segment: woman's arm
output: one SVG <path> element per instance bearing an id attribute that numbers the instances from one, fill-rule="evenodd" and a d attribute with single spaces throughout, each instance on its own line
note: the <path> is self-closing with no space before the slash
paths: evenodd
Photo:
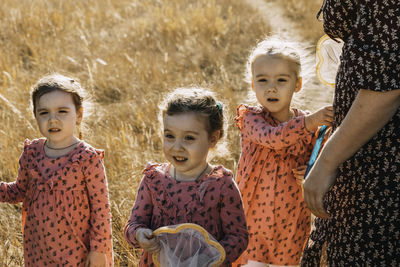
<path id="1" fill-rule="evenodd" d="M 325 218 L 329 216 L 324 210 L 322 201 L 325 194 L 336 180 L 336 171 L 339 165 L 351 157 L 387 123 L 397 111 L 400 105 L 400 89 L 384 92 L 380 92 L 369 90 L 360 90 L 348 113 L 340 126 L 328 140 L 322 150 L 320 155 L 303 184 L 304 199 L 311 212 L 318 217 Z"/>

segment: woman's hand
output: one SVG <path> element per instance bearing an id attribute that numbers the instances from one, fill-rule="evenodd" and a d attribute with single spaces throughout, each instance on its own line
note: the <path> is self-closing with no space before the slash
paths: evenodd
<path id="1" fill-rule="evenodd" d="M 308 209 L 316 216 L 325 219 L 329 217 L 328 213 L 324 210 L 323 203 L 323 198 L 333 184 L 336 180 L 336 169 L 331 170 L 319 162 L 317 162 L 311 170 L 307 176 L 303 183 L 303 194 L 304 200 Z"/>
<path id="2" fill-rule="evenodd" d="M 106 254 L 94 251 L 90 251 L 87 258 L 86 262 L 85 267 L 106 267 L 107 265 L 107 259 Z"/>
<path id="3" fill-rule="evenodd" d="M 150 253 L 158 252 L 160 249 L 160 245 L 157 239 L 153 234 L 153 230 L 146 228 L 138 228 L 136 232 L 136 239 L 141 247 L 145 250 Z"/>
<path id="4" fill-rule="evenodd" d="M 314 166 L 311 170 L 303 184 L 303 189 L 304 199 L 311 212 L 318 217 L 325 218 L 329 217 L 323 207 L 322 200 L 324 195 L 328 191 L 335 181 L 338 166 L 351 157 L 366 143 L 393 117 L 400 105 L 400 89 L 384 92 L 378 92 L 370 90 L 361 89 L 358 93 L 350 109 L 341 124 L 327 141 L 322 150 Z"/>

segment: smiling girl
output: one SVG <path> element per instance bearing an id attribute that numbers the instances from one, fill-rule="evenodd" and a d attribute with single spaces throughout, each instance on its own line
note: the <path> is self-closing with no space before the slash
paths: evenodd
<path id="1" fill-rule="evenodd" d="M 22 221 L 25 266 L 113 266 L 111 235 L 111 216 L 106 178 L 103 163 L 104 152 L 94 148 L 76 137 L 75 133 L 82 120 L 83 114 L 83 108 L 82 87 L 76 80 L 59 74 L 55 74 L 41 78 L 32 88 L 32 103 L 34 115 L 43 138 L 25 141 L 24 150 L 19 160 L 19 169 L 16 181 L 10 183 L 0 182 L 0 201 L 14 203 L 23 202 Z"/>
<path id="2" fill-rule="evenodd" d="M 222 266 L 231 266 L 232 262 L 238 258 L 247 245 L 248 235 L 240 194 L 231 172 L 222 166 L 213 166 L 208 163 L 207 156 L 210 149 L 214 148 L 223 135 L 223 115 L 222 104 L 216 101 L 212 93 L 204 89 L 186 88 L 188 89 L 178 89 L 169 95 L 162 106 L 163 130 L 163 150 L 168 163 L 156 164 L 149 164 L 144 171 L 144 175 L 138 190 L 135 203 L 132 210 L 130 218 L 125 227 L 125 237 L 132 246 L 145 249 L 140 261 L 140 266 L 154 266 L 152 259 L 152 253 L 159 250 L 159 243 L 152 233 L 156 228 L 184 223 L 194 223 L 203 227 L 222 245 L 226 253 L 226 259 Z"/>

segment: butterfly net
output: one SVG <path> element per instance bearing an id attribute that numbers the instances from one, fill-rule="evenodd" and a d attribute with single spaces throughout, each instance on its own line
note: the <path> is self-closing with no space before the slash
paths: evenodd
<path id="1" fill-rule="evenodd" d="M 202 227 L 196 224 L 185 223 L 183 224 L 168 226 L 159 228 L 153 232 L 160 244 L 161 248 L 159 252 L 153 254 L 153 261 L 156 266 L 165 267 L 209 267 L 218 266 L 225 260 L 225 252 L 222 246 Z"/>
<path id="2" fill-rule="evenodd" d="M 324 84 L 329 86 L 334 87 L 335 83 L 336 76 L 340 62 L 340 56 L 342 52 L 343 43 L 340 39 L 333 40 L 327 35 L 323 35 L 318 42 L 316 50 L 316 59 L 317 63 L 316 72 L 318 79 Z"/>

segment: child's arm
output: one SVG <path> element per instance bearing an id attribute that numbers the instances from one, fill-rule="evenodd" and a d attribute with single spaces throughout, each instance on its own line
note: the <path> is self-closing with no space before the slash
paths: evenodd
<path id="1" fill-rule="evenodd" d="M 147 229 L 149 228 L 152 216 L 153 208 L 152 200 L 151 196 L 150 191 L 146 183 L 145 175 L 141 182 L 139 187 L 134 205 L 132 209 L 130 217 L 128 221 L 125 226 L 124 233 L 125 237 L 129 244 L 139 249 L 141 246 L 137 239 L 138 235 L 137 231 L 140 229 Z"/>
<path id="2" fill-rule="evenodd" d="M 29 177 L 27 165 L 28 159 L 28 155 L 27 148 L 31 141 L 25 140 L 25 147 L 23 152 L 20 157 L 19 162 L 19 166 L 17 180 L 13 182 L 8 183 L 4 182 L 0 182 L 0 202 L 17 203 L 22 202 L 25 198 L 25 197 L 29 182 Z"/>
<path id="3" fill-rule="evenodd" d="M 233 262 L 241 255 L 248 245 L 248 233 L 244 211 L 240 193 L 238 188 L 232 177 L 228 176 L 221 192 L 223 192 L 221 202 L 221 207 L 220 214 L 222 223 L 222 227 L 224 234 L 224 238 L 218 242 L 224 247 L 226 254 L 225 264 Z"/>
<path id="4" fill-rule="evenodd" d="M 85 267 L 104 267 L 108 266 L 106 254 L 97 252 L 95 251 L 90 251 L 88 255 Z"/>
<path id="5" fill-rule="evenodd" d="M 265 119 L 261 113 L 248 112 L 246 106 L 242 105 L 238 107 L 236 121 L 237 119 L 237 125 L 240 129 L 243 140 L 247 140 L 267 147 L 271 149 L 278 150 L 289 147 L 290 146 L 299 143 L 299 140 L 305 140 L 306 143 L 311 143 L 312 133 L 320 125 L 327 124 L 331 124 L 333 115 L 331 107 L 325 107 L 310 115 L 296 117 L 286 122 L 282 123 L 277 126 L 272 126 L 265 121 Z"/>
<path id="6" fill-rule="evenodd" d="M 305 127 L 306 127 L 308 131 L 313 132 L 317 130 L 319 126 L 325 125 L 330 126 L 331 126 L 334 118 L 332 117 L 334 116 L 333 111 L 333 107 L 331 106 L 325 106 L 313 113 L 305 116 Z"/>
<path id="7" fill-rule="evenodd" d="M 135 237 L 140 247 L 147 251 L 147 252 L 152 253 L 156 252 L 160 250 L 160 244 L 157 240 L 157 238 L 153 236 L 153 232 L 151 229 L 145 228 L 137 228 Z"/>
<path id="8" fill-rule="evenodd" d="M 90 230 L 90 252 L 94 252 L 106 254 L 112 254 L 111 217 L 111 212 L 108 191 L 107 181 L 102 158 L 104 154 L 100 152 L 100 154 L 93 154 L 90 159 L 86 161 L 87 165 L 83 167 L 87 186 L 89 200 L 90 218 L 91 227 Z"/>
<path id="9" fill-rule="evenodd" d="M 236 125 L 240 128 L 242 140 L 252 142 L 275 150 L 279 150 L 290 146 L 299 142 L 300 139 L 304 139 L 308 137 L 311 141 L 311 132 L 308 131 L 305 126 L 305 116 L 300 116 L 292 119 L 287 122 L 282 123 L 277 126 L 272 126 L 268 123 L 266 121 L 262 114 L 250 111 L 247 106 L 241 105 L 237 109 Z"/>

